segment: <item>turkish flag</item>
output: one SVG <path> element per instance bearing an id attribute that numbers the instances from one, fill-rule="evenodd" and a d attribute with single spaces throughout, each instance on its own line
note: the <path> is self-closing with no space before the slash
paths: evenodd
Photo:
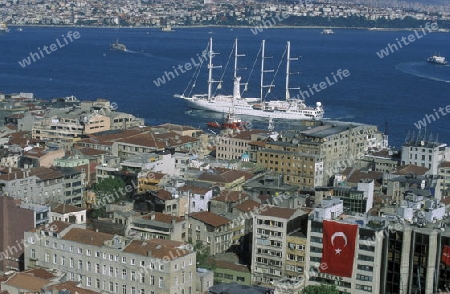
<path id="1" fill-rule="evenodd" d="M 450 264 L 450 246 L 446 245 L 444 245 L 442 253 L 442 255 L 441 259 L 443 263 L 447 266 L 449 266 Z"/>
<path id="2" fill-rule="evenodd" d="M 322 258 L 320 268 L 320 272 L 330 274 L 337 276 L 346 277 L 352 277 L 353 263 L 354 258 L 358 226 L 353 224 L 347 224 L 331 221 L 323 220 L 323 243 Z"/>

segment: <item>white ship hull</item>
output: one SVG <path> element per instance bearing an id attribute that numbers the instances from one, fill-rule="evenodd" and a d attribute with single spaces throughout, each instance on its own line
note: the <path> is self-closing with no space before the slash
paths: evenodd
<path id="1" fill-rule="evenodd" d="M 322 120 L 324 113 L 323 109 L 319 106 L 315 108 L 309 107 L 304 107 L 303 103 L 295 100 L 290 103 L 283 101 L 271 101 L 263 103 L 263 109 L 254 109 L 255 104 L 251 104 L 246 101 L 241 99 L 233 101 L 231 98 L 225 98 L 230 100 L 228 101 L 212 100 L 209 101 L 203 98 L 187 97 L 180 96 L 179 98 L 184 99 L 192 109 L 196 109 L 216 112 L 221 113 L 226 113 L 231 111 L 232 109 L 235 115 L 245 115 L 259 117 L 270 117 L 274 119 L 299 120 Z"/>

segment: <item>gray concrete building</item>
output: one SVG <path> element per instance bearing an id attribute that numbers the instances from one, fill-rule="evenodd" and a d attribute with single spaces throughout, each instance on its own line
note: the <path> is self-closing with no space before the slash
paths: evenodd
<path id="1" fill-rule="evenodd" d="M 302 229 L 302 227 L 306 225 L 307 213 L 301 210 L 273 206 L 267 207 L 260 208 L 261 212 L 253 217 L 252 263 L 251 267 L 252 277 L 252 284 L 260 284 L 268 286 L 275 281 L 286 277 L 286 266 L 288 243 L 287 239 L 289 234 Z"/>
<path id="2" fill-rule="evenodd" d="M 196 256 L 187 244 L 175 241 L 155 239 L 151 240 L 133 240 L 123 237 L 86 230 L 63 222 L 53 222 L 46 228 L 40 228 L 35 232 L 25 232 L 25 239 L 29 241 L 29 245 L 25 251 L 25 265 L 27 269 L 38 267 L 53 269 L 66 273 L 67 280 L 76 281 L 84 288 L 104 293 L 125 293 L 156 294 L 195 293 L 196 269 Z"/>

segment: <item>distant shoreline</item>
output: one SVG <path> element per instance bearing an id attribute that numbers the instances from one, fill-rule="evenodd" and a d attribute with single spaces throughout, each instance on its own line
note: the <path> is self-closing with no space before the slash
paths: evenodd
<path id="1" fill-rule="evenodd" d="M 266 27 L 260 24 L 255 26 L 223 25 L 200 25 L 178 26 L 171 26 L 172 31 L 166 31 L 164 32 L 169 33 L 178 29 L 206 28 L 213 28 L 248 29 L 255 28 L 259 27 L 264 30 L 269 29 L 337 29 L 361 30 L 382 31 L 410 31 L 424 29 L 419 27 L 415 28 L 383 28 L 361 27 L 340 27 L 318 26 L 270 26 Z M 164 26 L 159 27 L 133 26 L 99 26 L 77 25 L 27 25 L 7 24 L 11 28 L 27 27 L 48 28 L 82 28 L 105 29 L 144 29 L 161 30 Z M 433 32 L 440 33 L 446 33 L 450 32 L 450 29 L 444 29 L 446 30 L 435 31 Z"/>

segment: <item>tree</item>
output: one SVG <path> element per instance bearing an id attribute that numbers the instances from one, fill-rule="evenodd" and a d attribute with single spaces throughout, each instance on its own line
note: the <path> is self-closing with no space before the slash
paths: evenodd
<path id="1" fill-rule="evenodd" d="M 197 267 L 201 268 L 205 268 L 210 270 L 214 270 L 215 266 L 214 264 L 208 262 L 208 258 L 210 255 L 210 248 L 209 246 L 205 246 L 201 241 L 198 241 L 194 246 L 194 250 L 196 253 L 196 255 Z"/>
<path id="2" fill-rule="evenodd" d="M 301 293 L 304 294 L 339 294 L 339 292 L 337 288 L 333 285 L 330 285 L 323 284 L 319 285 L 311 285 L 304 288 Z"/>
<path id="3" fill-rule="evenodd" d="M 127 199 L 127 194 L 124 189 L 126 185 L 124 181 L 120 178 L 116 177 L 107 177 L 109 178 L 102 179 L 97 183 L 92 186 L 92 190 L 96 195 L 96 203 L 95 207 L 92 211 L 92 218 L 103 217 L 106 215 L 106 204 L 118 201 Z"/>

